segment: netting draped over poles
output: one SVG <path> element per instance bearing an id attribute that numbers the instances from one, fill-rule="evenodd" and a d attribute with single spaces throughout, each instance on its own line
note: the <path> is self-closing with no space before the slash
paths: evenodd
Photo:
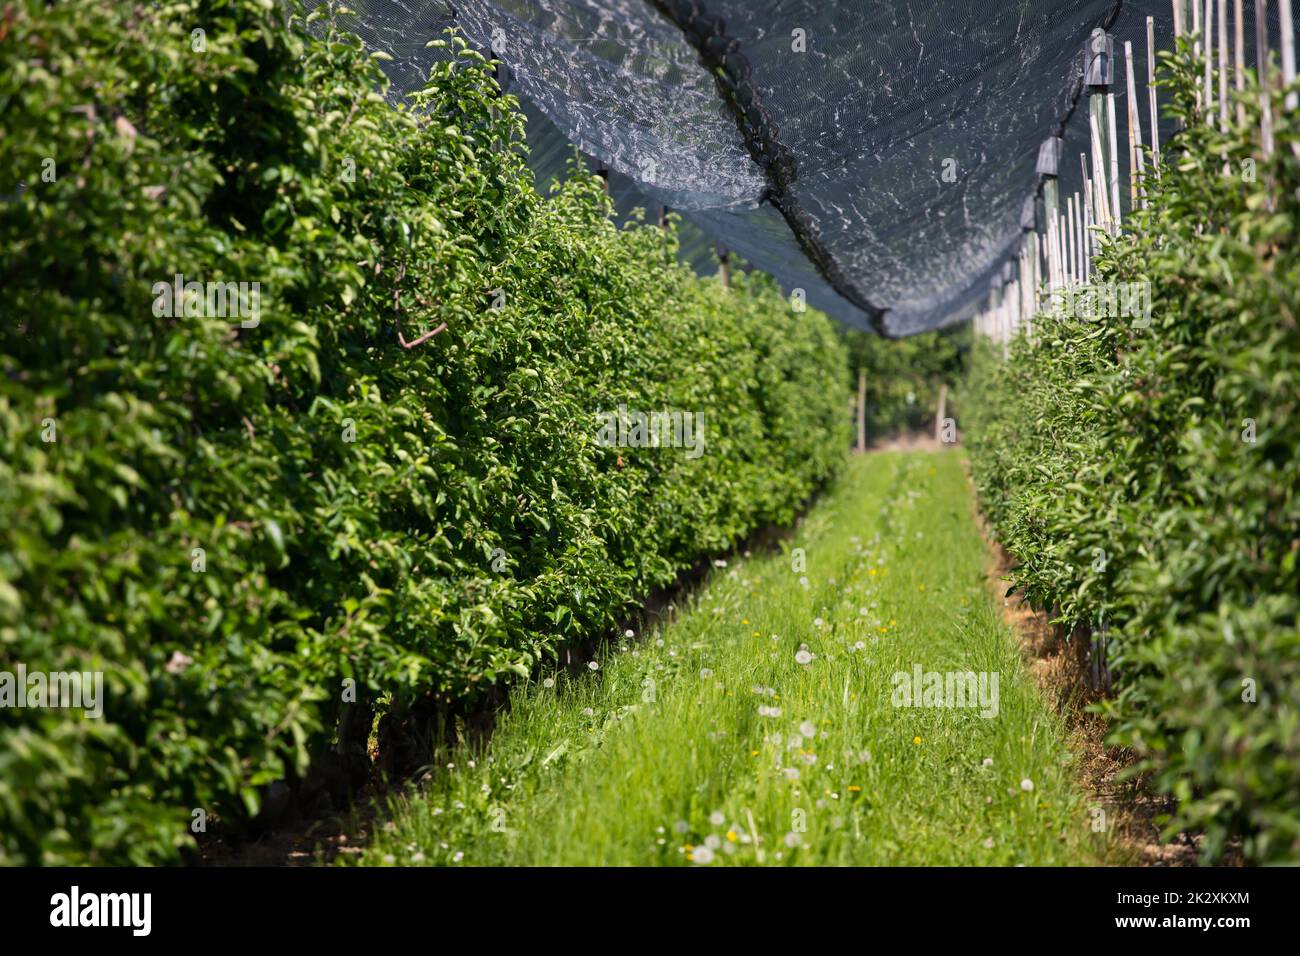
<path id="1" fill-rule="evenodd" d="M 1084 45 L 1098 25 L 1133 43 L 1139 102 L 1146 103 L 1146 16 L 1154 16 L 1164 49 L 1173 42 L 1170 0 L 855 0 L 458 0 L 355 0 L 362 38 L 395 58 L 386 66 L 398 92 L 419 85 L 437 52 L 424 46 L 452 23 L 505 64 L 509 89 L 525 102 L 533 166 L 541 180 L 559 174 L 572 145 L 610 170 L 619 207 L 669 205 L 689 222 L 683 254 L 699 268 L 707 268 L 715 239 L 845 323 L 901 336 L 967 319 L 983 301 L 1022 238 L 1022 210 L 1039 188 L 1034 166 L 1042 140 L 1055 133 L 1065 136 L 1060 181 L 1062 197 L 1081 189 L 1080 152 L 1088 152 L 1087 110 L 1080 107 Z M 1114 87 L 1118 101 L 1126 92 L 1121 68 Z M 1122 156 L 1121 182 L 1128 182 L 1127 158 Z"/>

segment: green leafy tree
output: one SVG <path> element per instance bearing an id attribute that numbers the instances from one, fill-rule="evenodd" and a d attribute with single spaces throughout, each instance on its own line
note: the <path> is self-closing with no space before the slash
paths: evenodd
<path id="1" fill-rule="evenodd" d="M 573 641 L 603 635 L 652 589 L 767 523 L 785 523 L 844 460 L 845 352 L 824 315 L 793 323 L 773 281 L 738 275 L 730 292 L 678 265 L 673 231 L 614 223 L 596 180 L 576 172 L 554 195 L 540 196 L 524 163 L 522 117 L 480 56 L 452 34 L 424 89 L 393 109 L 375 59 L 322 8 L 289 19 L 270 0 L 208 0 L 134 5 L 20 0 L 0 16 L 0 257 L 7 320 L 0 324 L 0 670 L 103 672 L 106 702 L 101 720 L 65 710 L 0 708 L 0 863 L 143 863 L 175 860 L 194 845 L 193 810 L 239 823 L 257 814 L 270 783 L 286 780 L 302 801 L 325 800 L 368 768 L 363 746 L 377 714 L 387 747 L 418 714 L 451 716 Z M 608 447 L 598 441 L 599 414 L 618 407 L 702 415 L 704 454 L 689 458 L 680 448 Z M 207 299 L 167 298 L 178 273 L 187 281 L 243 283 L 259 296 L 238 314 Z"/>
<path id="2" fill-rule="evenodd" d="M 1110 743 L 1130 749 L 1157 792 L 1173 797 L 1177 810 L 1165 818 L 1168 835 L 1189 827 L 1204 832 L 1204 859 L 1219 860 L 1230 839 L 1240 837 L 1247 858 L 1264 861 L 1300 859 L 1300 625 L 1300 538 L 1300 333 L 1295 320 L 1300 311 L 1300 129 L 1283 105 L 1285 90 L 1270 90 L 1277 146 L 1267 157 L 1260 145 L 1260 91 L 1252 75 L 1222 131 L 1198 111 L 1194 92 L 1202 69 L 1185 43 L 1163 59 L 1161 84 L 1183 129 L 1162 150 L 1161 178 L 1144 182 L 1150 208 L 1133 211 L 1120 238 L 1106 238 L 1094 268 L 1100 282 L 1151 284 L 1152 320 L 1080 318 L 1044 310 L 1035 320 L 1033 338 L 1014 341 L 1006 363 L 981 345 L 969 389 L 972 460 L 981 496 L 1002 541 L 1018 561 L 1014 584 L 1067 628 L 1106 633 L 1112 692 L 1097 705 L 1110 719 Z"/>

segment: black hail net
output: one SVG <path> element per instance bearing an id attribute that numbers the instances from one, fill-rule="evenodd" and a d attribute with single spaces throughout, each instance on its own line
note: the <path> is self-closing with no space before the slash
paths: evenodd
<path id="1" fill-rule="evenodd" d="M 1098 25 L 1112 32 L 1117 50 L 1132 41 L 1139 104 L 1146 104 L 1146 17 L 1154 16 L 1159 49 L 1172 47 L 1172 10 L 1168 0 L 977 0 L 943 3 L 924 0 L 695 0 L 352 0 L 357 33 L 395 59 L 385 65 L 396 94 L 421 86 L 432 61 L 446 53 L 424 46 L 452 25 L 504 63 L 503 78 L 528 114 L 530 163 L 541 181 L 561 175 L 575 148 L 609 171 L 617 209 L 670 207 L 684 217 L 682 256 L 701 272 L 714 270 L 716 245 L 735 252 L 844 323 L 903 336 L 968 319 L 987 297 L 1024 237 L 1023 210 L 1041 186 L 1034 170 L 1040 144 L 1051 134 L 1065 138 L 1059 183 L 1063 198 L 1083 188 L 1079 154 L 1088 152 L 1088 124 L 1081 84 L 1085 41 Z M 1112 88 L 1121 110 L 1127 90 L 1121 61 Z M 1121 181 L 1128 182 L 1127 158 L 1121 148 Z"/>

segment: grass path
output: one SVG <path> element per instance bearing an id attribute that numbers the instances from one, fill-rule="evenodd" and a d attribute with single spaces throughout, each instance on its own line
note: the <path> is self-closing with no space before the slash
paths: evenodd
<path id="1" fill-rule="evenodd" d="M 1082 795 L 1073 780 L 1063 727 L 1033 688 L 984 581 L 984 547 L 971 517 L 969 491 L 956 452 L 891 452 L 856 457 L 835 489 L 813 510 L 783 552 L 738 559 L 717 570 L 668 626 L 608 650 L 577 679 L 562 674 L 517 690 L 486 751 L 445 753 L 421 790 L 396 802 L 389 825 L 379 827 L 362 862 L 372 864 L 551 865 L 789 865 L 1079 864 L 1099 861 Z M 974 707 L 895 707 L 895 672 L 912 673 L 918 663 L 924 671 L 998 674 L 997 714 Z"/>

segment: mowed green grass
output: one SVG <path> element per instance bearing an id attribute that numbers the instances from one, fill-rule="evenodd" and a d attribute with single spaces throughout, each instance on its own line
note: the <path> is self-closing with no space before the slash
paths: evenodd
<path id="1" fill-rule="evenodd" d="M 1047 865 L 1101 862 L 1086 800 L 1074 781 L 1063 727 L 1033 686 L 985 582 L 983 544 L 973 523 L 968 487 L 956 452 L 909 452 L 860 456 L 780 551 L 737 558 L 718 568 L 665 627 L 612 645 L 576 678 L 560 673 L 517 688 L 486 749 L 442 752 L 421 785 L 393 803 L 387 822 L 381 817 L 361 862 L 374 865 Z M 998 673 L 998 716 L 982 717 L 979 708 L 895 707 L 892 674 L 924 670 Z"/>

